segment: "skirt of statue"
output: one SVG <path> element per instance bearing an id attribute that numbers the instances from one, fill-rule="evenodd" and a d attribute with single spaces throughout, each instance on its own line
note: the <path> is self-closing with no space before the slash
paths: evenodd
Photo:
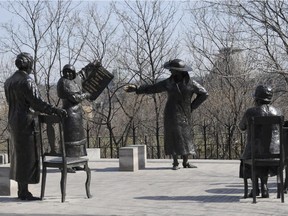
<path id="1" fill-rule="evenodd" d="M 66 156 L 71 157 L 78 157 L 85 156 L 87 155 L 86 144 L 87 143 L 86 138 L 80 141 L 69 142 L 65 142 L 65 144 Z"/>
<path id="2" fill-rule="evenodd" d="M 273 176 L 277 175 L 277 167 L 256 167 L 256 177 L 260 178 L 262 177 Z M 246 164 L 245 165 L 245 173 L 247 178 L 252 178 L 252 167 L 250 165 Z M 244 177 L 243 169 L 243 165 L 244 165 L 242 160 L 240 160 L 241 162 L 240 161 L 239 177 L 242 178 Z"/>
<path id="3" fill-rule="evenodd" d="M 66 110 L 68 114 L 68 117 L 63 119 L 64 137 L 65 147 L 66 151 L 66 155 L 69 157 L 77 157 L 86 156 L 87 154 L 86 148 L 87 140 L 85 135 L 85 131 L 83 125 L 83 121 L 82 110 L 80 106 L 78 104 L 67 109 Z"/>

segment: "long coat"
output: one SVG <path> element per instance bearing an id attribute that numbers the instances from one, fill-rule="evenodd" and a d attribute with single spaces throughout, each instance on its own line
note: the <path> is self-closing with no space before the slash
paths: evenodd
<path id="1" fill-rule="evenodd" d="M 240 122 L 239 127 L 242 131 L 247 131 L 246 145 L 243 153 L 241 157 L 241 159 L 250 159 L 251 157 L 251 141 L 250 126 L 249 122 L 252 117 L 261 116 L 277 116 L 282 115 L 282 112 L 271 105 L 267 104 L 263 104 L 263 105 L 256 106 L 248 109 L 246 111 Z M 279 130 L 276 126 L 272 128 L 272 133 L 267 133 L 263 134 L 261 128 L 255 129 L 259 131 L 256 131 L 255 134 L 257 139 L 257 135 L 260 136 L 266 136 L 266 140 L 270 140 L 270 153 L 276 154 L 280 152 L 280 137 Z M 274 175 L 276 171 L 274 168 L 270 169 L 263 167 L 264 168 L 259 168 L 256 170 L 257 174 L 258 177 L 266 176 L 270 173 L 272 175 Z M 251 171 L 249 166 L 247 166 L 246 169 L 246 175 L 249 179 L 251 176 Z M 243 165 L 241 161 L 239 177 L 243 177 L 242 167 Z M 257 151 L 261 151 L 261 146 L 255 146 L 255 150 Z"/>
<path id="2" fill-rule="evenodd" d="M 40 150 L 39 143 L 36 142 L 36 137 L 34 136 L 35 118 L 35 111 L 39 111 L 43 113 L 52 114 L 52 106 L 48 104 L 41 99 L 34 81 L 25 71 L 17 70 L 11 77 L 7 79 L 4 85 L 6 99 L 9 105 L 8 122 L 8 127 L 10 134 L 10 149 L 11 151 L 10 178 L 18 182 L 30 184 L 37 183 L 39 182 L 40 174 Z"/>
<path id="3" fill-rule="evenodd" d="M 57 91 L 58 97 L 62 99 L 62 108 L 66 110 L 68 117 L 64 119 L 63 125 L 64 129 L 64 139 L 66 151 L 67 156 L 74 157 L 83 156 L 87 155 L 86 146 L 87 142 L 83 125 L 83 119 L 81 102 L 85 99 L 84 95 L 82 93 L 82 89 L 80 81 L 77 76 L 73 81 L 63 77 L 58 80 L 57 86 Z"/>
<path id="4" fill-rule="evenodd" d="M 196 155 L 196 149 L 192 139 L 192 129 L 191 114 L 192 110 L 196 109 L 208 96 L 207 91 L 198 83 L 190 78 L 188 74 L 181 82 L 176 82 L 174 76 L 172 75 L 168 78 L 153 85 L 144 85 L 139 87 L 136 91 L 137 94 L 150 94 L 154 93 L 167 92 L 168 96 L 164 112 L 164 146 L 166 155 Z M 195 93 L 197 96 L 191 103 L 192 97 Z"/>

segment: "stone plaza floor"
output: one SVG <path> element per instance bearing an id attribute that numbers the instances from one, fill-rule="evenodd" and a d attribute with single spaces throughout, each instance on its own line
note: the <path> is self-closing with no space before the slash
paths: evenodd
<path id="1" fill-rule="evenodd" d="M 0 215 L 14 216 L 15 215 L 30 215 L 34 216 L 55 215 L 95 215 L 108 216 L 117 215 L 122 216 L 131 215 L 140 216 L 161 215 L 165 216 L 184 215 L 222 216 L 241 215 L 275 215 L 279 216 L 288 214 L 288 194 L 285 195 L 285 203 L 281 203 L 280 199 L 276 199 L 276 177 L 269 178 L 270 198 L 265 199 L 257 198 L 257 204 L 252 204 L 252 199 L 243 199 L 243 180 L 238 178 L 239 166 L 239 161 L 235 160 L 189 160 L 199 168 L 194 169 L 180 169 L 176 171 L 171 169 L 172 164 L 172 160 L 147 160 L 147 164 L 145 169 L 134 172 L 119 171 L 119 159 L 99 159 L 97 160 L 90 160 L 89 165 L 91 169 L 91 193 L 94 197 L 87 199 L 84 185 L 86 174 L 79 170 L 76 174 L 68 173 L 67 185 L 66 202 L 61 204 L 60 181 L 60 174 L 58 170 L 51 169 L 47 175 L 46 190 L 44 200 L 31 202 L 18 200 L 15 196 L 0 196 Z M 35 196 L 40 196 L 40 184 L 30 185 L 30 189 Z"/>

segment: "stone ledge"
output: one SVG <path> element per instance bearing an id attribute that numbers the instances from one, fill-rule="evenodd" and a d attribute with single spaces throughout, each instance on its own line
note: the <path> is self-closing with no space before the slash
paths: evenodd
<path id="1" fill-rule="evenodd" d="M 0 165 L 0 196 L 17 196 L 17 191 L 18 189 L 17 182 L 14 181 L 9 178 L 10 168 L 10 164 Z"/>

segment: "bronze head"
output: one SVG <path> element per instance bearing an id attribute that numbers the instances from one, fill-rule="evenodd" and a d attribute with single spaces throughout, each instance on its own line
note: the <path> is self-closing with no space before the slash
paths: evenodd
<path id="1" fill-rule="evenodd" d="M 70 64 L 66 64 L 63 68 L 62 70 L 63 74 L 64 77 L 71 80 L 75 78 L 76 76 L 76 71 L 74 66 Z"/>
<path id="2" fill-rule="evenodd" d="M 33 58 L 30 54 L 26 52 L 21 52 L 23 53 L 18 54 L 16 58 L 15 63 L 16 67 L 20 70 L 23 70 L 29 73 L 33 72 L 32 71 L 33 63 Z"/>
<path id="3" fill-rule="evenodd" d="M 255 90 L 255 93 L 253 95 L 254 99 L 264 104 L 269 104 L 271 101 L 273 96 L 273 92 L 271 87 L 262 85 L 258 85 Z"/>

